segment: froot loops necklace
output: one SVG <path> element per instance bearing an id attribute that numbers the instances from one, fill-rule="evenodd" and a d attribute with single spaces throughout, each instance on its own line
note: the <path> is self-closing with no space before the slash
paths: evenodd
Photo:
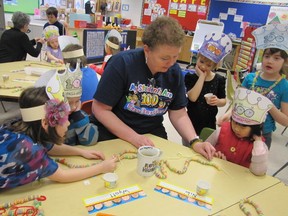
<path id="1" fill-rule="evenodd" d="M 31 195 L 25 198 L 14 200 L 13 202 L 9 202 L 1 204 L 0 205 L 0 215 L 3 216 L 21 216 L 44 216 L 44 212 L 42 208 L 42 201 L 46 201 L 46 197 L 42 195 Z M 33 206 L 18 206 L 19 204 L 23 204 L 31 201 L 33 201 Z"/>
<path id="2" fill-rule="evenodd" d="M 264 216 L 263 212 L 262 212 L 257 204 L 250 200 L 246 198 L 247 199 L 244 199 L 240 200 L 239 206 L 240 208 L 246 216 L 252 216 L 251 212 L 248 211 L 244 206 L 245 203 L 249 204 L 254 207 L 256 211 L 258 216 Z"/>
<path id="3" fill-rule="evenodd" d="M 156 165 L 155 176 L 158 178 L 162 179 L 166 179 L 167 177 L 167 173 L 165 169 L 165 165 L 171 172 L 173 172 L 180 175 L 186 173 L 190 164 L 191 161 L 199 163 L 203 165 L 211 166 L 217 169 L 217 170 L 221 170 L 217 164 L 207 161 L 203 161 L 199 159 L 195 158 L 188 158 L 184 163 L 184 164 L 183 168 L 178 170 L 170 165 L 167 160 L 160 160 Z M 129 159 L 128 160 L 137 158 L 137 150 L 125 150 L 125 151 L 116 155 L 121 164 L 121 160 L 125 159 Z M 70 168 L 82 168 L 92 166 L 99 163 L 100 162 L 96 163 L 82 165 L 78 165 L 72 164 L 66 161 L 66 159 L 62 158 L 56 158 L 55 161 L 59 163 L 63 164 Z M 179 152 L 178 156 L 180 156 L 180 157 L 176 159 L 179 159 L 184 156 L 182 156 Z"/>
<path id="4" fill-rule="evenodd" d="M 254 91 L 256 91 L 265 96 L 266 95 L 279 83 L 283 78 L 284 80 L 286 76 L 283 73 L 282 75 L 279 79 L 274 82 L 269 88 L 262 92 L 257 91 L 257 87 L 255 90 L 255 85 L 257 81 L 257 80 L 261 73 L 259 72 L 260 71 L 256 72 L 256 74 L 253 80 L 251 88 Z"/>
<path id="5" fill-rule="evenodd" d="M 155 176 L 161 179 L 166 179 L 167 177 L 167 172 L 164 168 L 165 166 L 163 165 L 167 165 L 166 166 L 170 171 L 180 175 L 185 174 L 188 169 L 189 166 L 191 161 L 199 163 L 203 165 L 211 166 L 215 168 L 220 171 L 221 170 L 218 165 L 217 165 L 214 163 L 206 161 L 204 161 L 194 158 L 190 158 L 185 161 L 182 170 L 178 169 L 178 170 L 170 165 L 167 160 L 160 160 L 157 165 L 155 173 Z"/>

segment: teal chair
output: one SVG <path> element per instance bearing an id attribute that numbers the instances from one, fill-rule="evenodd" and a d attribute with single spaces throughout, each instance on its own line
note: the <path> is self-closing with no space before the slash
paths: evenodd
<path id="1" fill-rule="evenodd" d="M 199 138 L 203 140 L 204 141 L 216 130 L 211 128 L 206 127 L 202 129 L 200 133 Z"/>

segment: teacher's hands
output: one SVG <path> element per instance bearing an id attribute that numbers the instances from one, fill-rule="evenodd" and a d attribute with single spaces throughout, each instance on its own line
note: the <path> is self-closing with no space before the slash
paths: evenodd
<path id="1" fill-rule="evenodd" d="M 206 159 L 211 160 L 213 158 L 213 154 L 214 155 L 216 150 L 215 149 L 209 142 L 198 142 L 194 144 L 193 145 L 192 147 L 194 151 L 200 154 L 206 158 Z"/>
<path id="2" fill-rule="evenodd" d="M 154 146 L 154 143 L 147 137 L 143 135 L 137 134 L 134 136 L 133 136 L 130 142 L 137 148 L 141 147 L 142 146 Z"/>

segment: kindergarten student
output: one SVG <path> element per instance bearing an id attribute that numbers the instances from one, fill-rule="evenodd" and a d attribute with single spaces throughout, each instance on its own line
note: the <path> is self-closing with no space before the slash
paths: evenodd
<path id="1" fill-rule="evenodd" d="M 268 153 L 268 149 L 263 140 L 263 137 L 261 136 L 263 123 L 265 121 L 267 113 L 273 106 L 272 102 L 266 97 L 254 91 L 249 90 L 242 87 L 238 87 L 235 92 L 231 121 L 223 123 L 222 126 L 211 134 L 207 141 L 214 145 L 216 150 L 215 157 L 221 158 L 240 165 L 249 168 L 252 173 L 256 175 L 265 175 L 267 169 Z"/>
<path id="2" fill-rule="evenodd" d="M 104 71 L 106 64 L 111 57 L 116 54 L 120 51 L 120 45 L 122 41 L 122 37 L 121 35 L 117 30 L 113 29 L 112 28 L 107 34 L 105 38 L 105 50 L 106 54 L 103 62 L 101 68 L 93 64 L 90 64 L 89 67 L 96 71 L 99 75 L 102 75 Z"/>
<path id="3" fill-rule="evenodd" d="M 84 85 L 82 82 L 87 71 L 81 71 L 83 61 L 85 61 L 85 58 L 82 47 L 78 44 L 68 44 L 62 51 L 64 59 L 66 66 L 66 71 L 59 75 L 61 81 L 64 89 L 64 93 L 69 103 L 70 107 L 70 112 L 69 117 L 70 125 L 66 134 L 66 138 L 65 143 L 72 145 L 80 144 L 81 145 L 92 145 L 97 143 L 98 139 L 98 130 L 97 126 L 89 122 L 89 116 L 85 112 L 81 110 L 81 97 L 83 93 L 82 89 Z M 96 76 L 95 72 L 90 69 L 94 76 Z M 96 84 L 89 84 L 93 86 L 92 87 L 98 84 L 98 79 Z M 96 88 L 94 92 L 95 94 Z"/>
<path id="4" fill-rule="evenodd" d="M 84 101 L 92 100 L 95 93 L 98 85 L 98 81 L 97 74 L 90 68 L 86 66 L 86 62 L 87 62 L 86 58 L 84 54 L 83 47 L 79 44 L 79 40 L 78 39 L 71 36 L 61 36 L 58 38 L 60 47 L 61 48 L 64 60 L 65 64 L 69 63 L 71 71 L 75 69 L 78 63 L 82 72 L 82 89 L 81 102 L 86 102 Z M 63 52 L 67 52 L 69 56 L 65 56 Z M 71 55 L 75 55 L 72 58 Z"/>
<path id="5" fill-rule="evenodd" d="M 58 42 L 58 38 L 59 34 L 58 29 L 56 26 L 47 26 L 44 30 L 43 32 L 46 40 L 47 41 L 46 54 L 47 58 L 47 62 L 54 62 L 63 64 L 64 63 L 62 53 Z"/>
<path id="6" fill-rule="evenodd" d="M 213 72 L 220 61 L 231 51 L 232 47 L 232 43 L 229 37 L 222 33 L 211 33 L 205 36 L 204 41 L 198 53 L 196 65 L 194 74 L 187 73 L 185 77 L 185 83 L 187 92 L 188 100 L 187 110 L 189 117 L 193 123 L 193 125 L 197 134 L 200 134 L 201 130 L 205 127 L 216 129 L 216 116 L 218 112 L 218 107 L 222 107 L 226 105 L 225 81 L 224 77 Z M 210 98 L 203 97 L 208 93 L 212 93 L 214 95 Z"/>
<path id="7" fill-rule="evenodd" d="M 69 110 L 68 105 L 57 99 L 49 99 L 44 87 L 24 89 L 20 97 L 19 102 L 22 119 L 7 125 L 0 126 L 0 138 L 1 142 L 0 155 L 0 191 L 4 189 L 12 188 L 30 183 L 46 177 L 50 180 L 63 183 L 77 181 L 91 177 L 102 173 L 113 172 L 116 168 L 116 158 L 112 158 L 104 160 L 104 156 L 101 152 L 93 150 L 88 150 L 76 148 L 63 144 L 65 133 L 69 125 L 68 116 Z M 104 161 L 99 164 L 88 167 L 66 170 L 59 167 L 58 165 L 49 155 L 53 156 L 60 155 L 64 156 L 77 155 L 89 159 L 102 159 Z"/>
<path id="8" fill-rule="evenodd" d="M 287 52 L 288 48 L 288 24 L 268 24 L 270 25 L 263 26 L 257 29 L 252 32 L 256 39 L 256 45 L 257 49 L 265 49 L 262 58 L 262 66 L 261 70 L 254 73 L 249 73 L 245 78 L 242 84 L 242 86 L 260 93 L 261 94 L 271 100 L 274 105 L 272 109 L 270 110 L 263 127 L 263 135 L 268 149 L 270 149 L 272 140 L 272 132 L 275 131 L 276 127 L 275 121 L 286 127 L 288 126 L 288 82 L 285 75 L 282 71 L 288 56 Z M 218 124 L 222 124 L 223 121 L 228 121 L 232 112 L 228 112 L 218 120 Z"/>
<path id="9" fill-rule="evenodd" d="M 59 22 L 57 18 L 58 18 L 58 10 L 54 7 L 49 7 L 46 11 L 46 13 L 48 21 L 49 22 L 45 23 L 43 29 L 44 29 L 48 26 L 53 25 L 57 27 L 59 32 L 59 35 L 65 35 L 66 33 L 65 28 L 62 23 Z"/>

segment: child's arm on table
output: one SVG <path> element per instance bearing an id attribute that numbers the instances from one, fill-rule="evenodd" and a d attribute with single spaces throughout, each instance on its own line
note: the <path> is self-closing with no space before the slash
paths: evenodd
<path id="1" fill-rule="evenodd" d="M 47 58 L 51 61 L 54 61 L 58 63 L 64 64 L 64 61 L 61 59 L 59 59 L 52 55 L 50 51 L 46 51 Z"/>
<path id="2" fill-rule="evenodd" d="M 98 164 L 88 167 L 83 168 L 65 169 L 65 170 L 59 167 L 58 168 L 55 173 L 48 177 L 48 179 L 59 182 L 63 183 L 79 181 L 93 176 L 98 175 L 103 173 L 112 172 L 116 169 L 116 163 L 118 160 L 117 158 L 113 156 L 112 158 L 105 160 L 102 162 Z"/>
<path id="3" fill-rule="evenodd" d="M 54 156 L 81 156 L 87 159 L 105 159 L 104 155 L 102 152 L 94 150 L 90 150 L 86 149 L 78 148 L 74 146 L 70 146 L 65 144 L 59 144 L 61 145 L 55 144 L 54 144 L 52 148 L 48 152 L 49 155 Z"/>

